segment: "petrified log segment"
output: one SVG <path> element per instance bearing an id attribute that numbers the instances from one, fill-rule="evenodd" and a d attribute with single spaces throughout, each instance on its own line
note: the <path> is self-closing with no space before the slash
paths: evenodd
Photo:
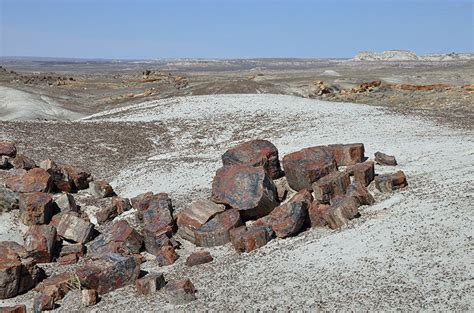
<path id="1" fill-rule="evenodd" d="M 399 171 L 394 173 L 388 174 L 382 174 L 375 177 L 375 185 L 377 189 L 383 192 L 388 192 L 406 187 L 407 186 L 407 182 L 406 177 L 403 171 Z"/>
<path id="2" fill-rule="evenodd" d="M 383 153 L 378 151 L 374 154 L 375 158 L 375 162 L 379 163 L 378 164 L 390 166 L 396 166 L 397 164 L 396 158 L 394 156 Z"/>
<path id="3" fill-rule="evenodd" d="M 31 193 L 26 193 L 20 194 L 19 202 L 20 216 L 21 221 L 26 225 L 45 224 L 49 223 L 54 213 L 53 203 L 53 199 L 51 195 L 46 193 L 40 192 L 33 192 Z"/>
<path id="4" fill-rule="evenodd" d="M 13 158 L 12 165 L 17 169 L 21 169 L 30 170 L 37 167 L 37 166 L 34 160 L 24 155 L 19 154 L 18 153 L 14 159 Z"/>
<path id="5" fill-rule="evenodd" d="M 69 165 L 64 165 L 60 167 L 63 172 L 67 173 L 68 177 L 71 179 L 72 185 L 73 190 L 78 190 L 87 189 L 89 186 L 89 182 L 91 179 L 91 173 L 77 167 L 76 167 Z"/>
<path id="6" fill-rule="evenodd" d="M 23 193 L 40 192 L 51 192 L 53 189 L 53 180 L 51 176 L 48 172 L 43 169 L 39 168 L 34 168 L 21 175 L 15 175 L 8 178 L 5 183 L 6 186 L 14 191 Z"/>
<path id="7" fill-rule="evenodd" d="M 364 158 L 365 149 L 363 143 L 354 143 L 350 144 L 340 144 L 328 145 L 328 149 L 330 150 L 334 157 L 338 166 L 346 166 L 353 165 L 357 163 L 363 162 Z"/>
<path id="8" fill-rule="evenodd" d="M 277 179 L 283 175 L 280 165 L 278 153 L 278 149 L 270 142 L 266 140 L 252 140 L 238 145 L 226 151 L 222 156 L 222 161 L 224 166 L 231 166 L 237 164 L 246 164 L 252 166 L 262 166 L 265 170 L 271 179 Z"/>
<path id="9" fill-rule="evenodd" d="M 366 162 L 356 164 L 347 168 L 346 171 L 349 175 L 354 176 L 354 181 L 364 184 L 364 186 L 367 186 L 373 181 L 375 176 L 374 163 L 373 161 L 364 161 Z"/>
<path id="10" fill-rule="evenodd" d="M 84 243 L 88 242 L 91 238 L 93 234 L 94 228 L 93 224 L 71 213 L 62 214 L 57 230 L 58 235 L 66 239 L 71 240 L 78 243 Z"/>
<path id="11" fill-rule="evenodd" d="M 194 232 L 207 222 L 213 217 L 217 214 L 225 211 L 225 205 L 217 204 L 211 201 L 207 200 L 200 199 L 192 202 L 187 208 L 177 214 L 177 218 L 178 232 L 182 238 L 195 243 L 195 236 Z"/>
<path id="12" fill-rule="evenodd" d="M 138 293 L 142 295 L 152 295 L 165 286 L 166 282 L 164 277 L 162 273 L 151 273 L 141 278 L 136 280 L 136 288 Z"/>
<path id="13" fill-rule="evenodd" d="M 82 286 L 88 289 L 92 289 L 97 290 L 99 294 L 104 294 L 119 288 L 135 283 L 140 271 L 140 265 L 133 256 L 125 256 L 118 254 L 112 253 L 103 256 L 99 259 L 95 259 L 82 266 L 76 270 L 76 274 Z"/>
<path id="14" fill-rule="evenodd" d="M 348 187 L 350 183 L 350 179 L 349 174 L 343 172 L 335 171 L 323 177 L 311 185 L 315 195 L 315 199 L 321 203 L 329 203 L 332 198 L 336 196 L 341 196 L 345 194 Z"/>
<path id="15" fill-rule="evenodd" d="M 304 189 L 295 195 L 286 203 L 277 207 L 268 215 L 258 220 L 255 225 L 266 225 L 271 227 L 278 238 L 283 238 L 295 235 L 301 230 L 307 218 L 309 208 L 313 200 L 311 193 L 308 190 Z"/>
<path id="16" fill-rule="evenodd" d="M 311 190 L 313 181 L 314 182 L 333 171 L 337 170 L 337 166 L 336 161 L 327 147 L 319 146 L 307 148 L 294 152 L 285 156 L 282 161 L 288 183 L 291 188 L 297 191 L 299 191 L 305 188 Z"/>
<path id="17" fill-rule="evenodd" d="M 326 204 L 322 204 L 317 201 L 313 201 L 313 202 L 308 210 L 308 213 L 311 227 L 321 227 L 327 225 L 327 223 L 325 219 L 324 218 L 325 214 L 328 214 L 325 212 L 329 209 L 330 205 Z"/>
<path id="18" fill-rule="evenodd" d="M 367 189 L 363 184 L 355 181 L 348 187 L 347 191 L 347 195 L 352 197 L 356 199 L 359 203 L 361 205 L 370 205 L 372 204 L 376 201 Z"/>
<path id="19" fill-rule="evenodd" d="M 24 245 L 27 252 L 30 257 L 32 257 L 35 262 L 40 263 L 46 263 L 51 262 L 53 255 L 56 242 L 56 227 L 49 225 L 31 225 L 28 229 L 24 236 Z"/>
<path id="20" fill-rule="evenodd" d="M 230 238 L 229 231 L 234 228 L 242 224 L 239 213 L 236 209 L 230 209 L 216 215 L 203 225 L 199 228 L 195 230 L 195 244 L 198 246 L 203 246 L 207 247 L 223 245 L 229 242 Z"/>
<path id="21" fill-rule="evenodd" d="M 188 266 L 194 266 L 203 264 L 208 263 L 213 261 L 213 258 L 211 254 L 207 251 L 196 251 L 198 252 L 193 252 L 186 260 L 185 264 Z"/>
<path id="22" fill-rule="evenodd" d="M 196 299 L 195 295 L 196 291 L 195 287 L 189 279 L 183 279 L 181 280 L 174 280 L 167 283 L 165 287 L 166 292 L 169 296 L 171 302 L 175 304 L 184 304 L 192 301 Z"/>
<path id="23" fill-rule="evenodd" d="M 330 228 L 334 229 L 339 228 L 344 225 L 350 220 L 354 218 L 358 215 L 358 210 L 359 204 L 357 200 L 350 196 L 346 196 L 333 199 L 329 208 L 323 212 L 323 219 L 326 221 Z"/>
<path id="24" fill-rule="evenodd" d="M 51 297 L 56 301 L 61 299 L 71 290 L 75 287 L 78 288 L 78 282 L 76 277 L 73 272 L 65 272 L 63 273 L 54 275 L 42 281 L 35 289 L 35 290 L 40 292 Z"/>
<path id="25" fill-rule="evenodd" d="M 214 202 L 224 204 L 240 211 L 243 218 L 257 218 L 266 215 L 278 205 L 276 188 L 273 182 L 262 167 L 257 168 L 246 165 L 235 165 L 221 168 L 217 171 L 212 184 L 212 199 Z"/>
<path id="26" fill-rule="evenodd" d="M 273 232 L 270 226 L 253 226 L 249 228 L 245 226 L 241 226 L 230 231 L 230 236 L 232 244 L 237 252 L 250 252 L 267 244 L 273 237 Z"/>
<path id="27" fill-rule="evenodd" d="M 112 253 L 134 254 L 139 253 L 141 248 L 143 245 L 143 237 L 136 231 L 132 228 L 126 220 L 122 220 L 115 223 L 104 232 L 96 238 L 91 243 L 88 250 L 90 254 L 100 255 Z"/>

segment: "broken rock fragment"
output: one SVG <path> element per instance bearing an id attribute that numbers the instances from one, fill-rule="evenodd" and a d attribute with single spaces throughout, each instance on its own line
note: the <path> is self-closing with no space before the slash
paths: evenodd
<path id="1" fill-rule="evenodd" d="M 74 272 L 62 272 L 64 273 L 54 275 L 49 277 L 41 282 L 35 289 L 35 290 L 51 297 L 55 301 L 63 299 L 66 294 L 73 289 L 79 289 L 79 282 Z"/>
<path id="2" fill-rule="evenodd" d="M 229 242 L 230 238 L 229 231 L 234 228 L 241 225 L 242 223 L 239 212 L 235 209 L 231 209 L 217 214 L 207 222 L 199 228 L 194 231 L 195 244 L 198 246 L 202 246 L 209 247 L 223 245 Z"/>
<path id="3" fill-rule="evenodd" d="M 277 207 L 268 215 L 256 221 L 256 225 L 265 225 L 270 226 L 278 238 L 283 238 L 295 235 L 301 230 L 307 218 L 309 208 L 313 200 L 311 193 L 308 190 L 304 189 L 291 198 L 288 202 Z"/>
<path id="4" fill-rule="evenodd" d="M 308 214 L 310 222 L 311 227 L 322 227 L 326 225 L 327 225 L 327 223 L 324 217 L 327 213 L 328 208 L 329 209 L 330 205 L 328 204 L 324 204 L 320 203 L 317 201 L 313 201 L 311 205 L 308 210 Z"/>
<path id="5" fill-rule="evenodd" d="M 27 313 L 26 305 L 22 304 L 18 304 L 20 305 L 8 306 L 1 306 L 0 308 L 0 312 L 3 313 Z"/>
<path id="6" fill-rule="evenodd" d="M 306 148 L 299 151 L 291 153 L 285 156 L 282 161 L 288 183 L 291 188 L 297 191 L 299 191 L 305 188 L 311 190 L 313 182 L 330 173 L 338 169 L 335 159 L 327 147 L 319 146 L 315 147 Z"/>
<path id="7" fill-rule="evenodd" d="M 381 174 L 375 177 L 375 184 L 376 188 L 382 192 L 388 192 L 406 187 L 407 186 L 407 182 L 406 177 L 403 171 L 397 171 L 397 172 L 389 174 Z"/>
<path id="8" fill-rule="evenodd" d="M 178 232 L 182 238 L 195 243 L 195 230 L 198 229 L 213 217 L 217 214 L 225 211 L 225 206 L 208 200 L 201 199 L 192 202 L 188 207 L 177 214 L 177 220 Z"/>
<path id="9" fill-rule="evenodd" d="M 13 159 L 12 164 L 16 169 L 21 169 L 30 170 L 36 167 L 38 167 L 37 166 L 34 160 L 26 156 L 21 154 L 17 154 L 15 158 Z"/>
<path id="10" fill-rule="evenodd" d="M 350 175 L 354 176 L 354 181 L 364 184 L 364 186 L 368 186 L 374 179 L 375 176 L 374 163 L 373 161 L 364 161 L 366 162 L 356 164 L 347 168 L 346 171 Z"/>
<path id="11" fill-rule="evenodd" d="M 91 179 L 91 174 L 88 172 L 80 168 L 69 165 L 64 165 L 62 166 L 61 167 L 61 171 L 64 171 L 72 181 L 73 185 L 73 189 L 77 190 L 81 190 L 86 189 L 89 187 L 89 182 Z"/>
<path id="12" fill-rule="evenodd" d="M 364 145 L 361 143 L 353 143 L 349 144 L 340 144 L 328 145 L 328 149 L 330 150 L 334 157 L 338 166 L 346 166 L 353 165 L 357 163 L 363 162 L 365 157 L 364 155 L 365 151 Z"/>
<path id="13" fill-rule="evenodd" d="M 212 184 L 212 200 L 217 203 L 224 204 L 240 211 L 243 218 L 257 218 L 266 215 L 278 205 L 276 187 L 271 179 L 261 167 L 256 168 L 248 165 L 238 165 L 223 167 L 217 171 Z"/>
<path id="14" fill-rule="evenodd" d="M 97 291 L 93 289 L 84 289 L 83 291 L 82 289 L 81 298 L 82 304 L 86 307 L 92 306 L 98 303 L 99 299 L 99 297 Z"/>
<path id="15" fill-rule="evenodd" d="M 350 179 L 349 174 L 343 172 L 335 171 L 323 177 L 311 185 L 314 192 L 316 200 L 322 203 L 329 203 L 331 199 L 337 196 L 341 196 L 345 194 L 348 187 L 350 183 Z"/>
<path id="16" fill-rule="evenodd" d="M 335 229 L 339 228 L 346 224 L 350 220 L 354 218 L 359 214 L 358 211 L 359 203 L 355 198 L 348 196 L 334 198 L 329 208 L 323 212 L 323 218 L 329 226 L 330 228 Z"/>
<path id="17" fill-rule="evenodd" d="M 159 266 L 166 266 L 174 264 L 179 257 L 179 256 L 176 252 L 173 246 L 167 245 L 161 247 L 160 251 L 156 254 L 156 260 Z"/>
<path id="18" fill-rule="evenodd" d="M 73 214 L 69 213 L 64 213 L 66 214 L 62 214 L 57 230 L 58 235 L 66 239 L 79 243 L 84 243 L 88 242 L 91 238 L 93 234 L 94 228 L 93 224 Z"/>
<path id="19" fill-rule="evenodd" d="M 397 162 L 394 156 L 385 154 L 386 153 L 379 152 L 377 152 L 374 154 L 375 158 L 375 162 L 381 165 L 394 166 L 398 165 L 397 164 Z"/>
<path id="20" fill-rule="evenodd" d="M 103 180 L 99 180 L 97 181 L 93 181 L 89 182 L 89 187 L 88 192 L 92 195 L 96 197 L 103 198 L 110 197 L 115 194 L 112 187 L 107 181 Z"/>
<path id="21" fill-rule="evenodd" d="M 175 280 L 168 282 L 164 289 L 169 296 L 170 302 L 177 304 L 185 304 L 197 299 L 196 298 L 195 293 L 197 292 L 192 282 L 188 279 L 183 279 L 179 280 Z"/>
<path id="22" fill-rule="evenodd" d="M 100 294 L 104 294 L 114 290 L 134 283 L 139 275 L 140 269 L 140 264 L 134 256 L 126 256 L 114 253 L 111 253 L 92 260 L 84 264 L 76 270 L 76 274 L 83 288 L 98 290 L 96 291 Z"/>
<path id="23" fill-rule="evenodd" d="M 30 193 L 26 193 L 20 194 L 19 200 L 20 218 L 22 222 L 26 225 L 47 224 L 49 223 L 54 213 L 53 200 L 51 195 L 46 193 L 40 192 L 34 192 Z"/>
<path id="24" fill-rule="evenodd" d="M 51 262 L 54 252 L 56 241 L 56 227 L 49 225 L 31 225 L 28 229 L 24 236 L 24 246 L 29 256 L 33 258 L 36 263 L 46 263 Z"/>
<path id="25" fill-rule="evenodd" d="M 365 184 L 355 181 L 348 187 L 347 191 L 347 195 L 352 197 L 356 199 L 359 203 L 361 205 L 371 205 L 375 203 L 375 199 L 373 197 L 364 185 Z"/>
<path id="26" fill-rule="evenodd" d="M 13 191 L 7 188 L 0 187 L 0 213 L 3 212 L 8 212 L 12 210 L 20 208 L 19 207 L 19 193 Z"/>
<path id="27" fill-rule="evenodd" d="M 43 294 L 39 294 L 34 298 L 33 303 L 33 311 L 36 313 L 36 312 L 40 312 L 52 310 L 55 308 L 55 303 L 53 297 Z"/>
<path id="28" fill-rule="evenodd" d="M 39 166 L 50 174 L 53 180 L 54 188 L 58 191 L 67 192 L 71 192 L 73 189 L 73 183 L 67 172 L 50 159 L 46 159 L 48 160 L 41 161 Z"/>
<path id="29" fill-rule="evenodd" d="M 65 192 L 65 193 L 60 194 L 54 201 L 56 205 L 62 213 L 69 212 L 78 212 L 78 207 L 73 196 L 70 194 Z"/>
<path id="30" fill-rule="evenodd" d="M 273 232 L 270 226 L 253 226 L 249 228 L 245 226 L 241 226 L 230 231 L 230 238 L 233 246 L 236 251 L 241 252 L 250 252 L 267 244 L 273 237 Z"/>
<path id="31" fill-rule="evenodd" d="M 186 260 L 185 264 L 188 266 L 194 266 L 203 264 L 208 263 L 213 261 L 213 258 L 211 254 L 207 251 L 196 251 L 198 252 L 193 252 Z"/>
<path id="32" fill-rule="evenodd" d="M 154 294 L 159 290 L 164 287 L 166 283 L 165 280 L 164 275 L 161 273 L 151 273 L 141 278 L 136 280 L 136 288 L 138 293 L 142 295 L 150 295 Z"/>
<path id="33" fill-rule="evenodd" d="M 112 202 L 111 205 L 116 210 L 118 215 L 119 215 L 131 209 L 132 207 L 129 199 L 116 196 L 113 196 L 111 202 Z"/>
<path id="34" fill-rule="evenodd" d="M 279 179 L 283 174 L 280 165 L 278 153 L 278 149 L 270 142 L 266 140 L 252 140 L 238 145 L 226 151 L 222 156 L 222 161 L 224 166 L 231 166 L 237 164 L 246 164 L 252 166 L 262 166 L 271 179 Z"/>

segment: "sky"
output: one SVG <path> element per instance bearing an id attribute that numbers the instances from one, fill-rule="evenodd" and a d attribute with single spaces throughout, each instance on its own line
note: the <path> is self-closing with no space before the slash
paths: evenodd
<path id="1" fill-rule="evenodd" d="M 258 58 L 271 57 L 294 58 L 338 58 L 351 57 L 361 51 L 380 51 L 394 49 L 411 50 L 420 55 L 430 53 L 474 52 L 474 0 L 377 0 L 327 0 L 323 1 L 295 0 L 94 0 L 0 0 L 0 56 L 23 56 L 126 59 L 182 58 Z"/>

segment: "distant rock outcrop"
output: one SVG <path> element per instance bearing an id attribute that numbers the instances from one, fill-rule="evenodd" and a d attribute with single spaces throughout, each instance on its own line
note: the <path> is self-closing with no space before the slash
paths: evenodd
<path id="1" fill-rule="evenodd" d="M 405 50 L 387 50 L 389 51 L 377 52 L 373 52 L 367 51 L 361 52 L 351 59 L 353 61 L 459 61 L 474 60 L 474 54 L 470 53 L 460 53 L 438 54 L 430 54 L 422 56 L 417 56 L 414 52 Z"/>

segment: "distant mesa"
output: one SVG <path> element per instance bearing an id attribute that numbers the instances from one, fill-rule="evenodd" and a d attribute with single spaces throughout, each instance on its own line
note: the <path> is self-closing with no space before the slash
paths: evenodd
<path id="1" fill-rule="evenodd" d="M 417 56 L 414 52 L 406 50 L 388 50 L 381 52 L 375 52 L 367 51 L 361 52 L 351 59 L 353 61 L 465 61 L 474 59 L 474 54 L 470 53 L 460 53 L 438 54 L 430 54 L 421 56 Z"/>

